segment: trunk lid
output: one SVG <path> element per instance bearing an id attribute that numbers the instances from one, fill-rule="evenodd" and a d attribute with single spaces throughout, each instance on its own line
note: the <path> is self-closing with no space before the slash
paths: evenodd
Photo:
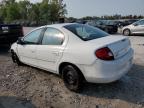
<path id="1" fill-rule="evenodd" d="M 113 54 L 115 59 L 117 59 L 125 55 L 130 49 L 131 48 L 130 41 L 127 37 L 123 36 L 118 36 L 120 35 L 112 36 L 113 35 L 109 36 L 93 40 L 89 41 L 93 46 L 95 43 L 96 49 L 97 49 L 105 47 L 107 47 L 111 50 Z"/>
<path id="2" fill-rule="evenodd" d="M 114 58 L 117 59 L 125 55 L 130 49 L 131 48 L 129 39 L 127 38 L 120 40 L 110 44 L 108 46 L 114 55 Z"/>

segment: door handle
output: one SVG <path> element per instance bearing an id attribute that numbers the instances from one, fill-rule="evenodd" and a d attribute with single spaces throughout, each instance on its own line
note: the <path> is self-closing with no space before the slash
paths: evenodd
<path id="1" fill-rule="evenodd" d="M 55 51 L 53 51 L 53 54 L 57 56 L 59 56 L 59 52 Z"/>
<path id="2" fill-rule="evenodd" d="M 30 51 L 33 53 L 35 53 L 35 51 Z"/>

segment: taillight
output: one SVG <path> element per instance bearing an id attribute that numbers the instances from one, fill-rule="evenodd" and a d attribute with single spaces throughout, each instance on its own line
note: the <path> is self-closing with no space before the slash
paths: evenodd
<path id="1" fill-rule="evenodd" d="M 102 60 L 114 60 L 114 56 L 110 49 L 107 47 L 103 47 L 105 48 L 98 49 L 95 53 L 97 58 L 101 59 Z"/>

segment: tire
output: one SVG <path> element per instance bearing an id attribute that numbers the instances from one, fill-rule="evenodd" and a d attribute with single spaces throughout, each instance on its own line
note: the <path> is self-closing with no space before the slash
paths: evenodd
<path id="1" fill-rule="evenodd" d="M 11 52 L 11 57 L 13 62 L 17 64 L 19 66 L 23 65 L 22 64 L 22 61 L 21 63 L 18 57 L 15 52 Z"/>
<path id="2" fill-rule="evenodd" d="M 62 76 L 65 86 L 70 90 L 76 92 L 80 92 L 82 88 L 82 85 L 84 80 L 81 74 L 80 75 L 80 71 L 75 67 L 71 65 L 69 65 L 65 66 L 62 70 Z"/>
<path id="3" fill-rule="evenodd" d="M 128 36 L 132 35 L 131 34 L 130 30 L 129 29 L 125 29 L 123 32 L 123 35 Z"/>

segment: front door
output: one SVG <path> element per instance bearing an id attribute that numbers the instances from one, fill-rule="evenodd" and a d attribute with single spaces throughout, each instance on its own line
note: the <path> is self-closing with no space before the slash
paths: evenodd
<path id="1" fill-rule="evenodd" d="M 36 49 L 38 48 L 36 48 L 41 34 L 42 30 L 43 29 L 38 29 L 34 31 L 25 36 L 23 39 L 24 44 L 22 45 L 18 44 L 18 45 L 17 49 L 18 47 L 18 52 L 20 60 L 25 63 L 28 64 L 32 65 L 37 66 L 38 64 L 36 57 Z"/>

